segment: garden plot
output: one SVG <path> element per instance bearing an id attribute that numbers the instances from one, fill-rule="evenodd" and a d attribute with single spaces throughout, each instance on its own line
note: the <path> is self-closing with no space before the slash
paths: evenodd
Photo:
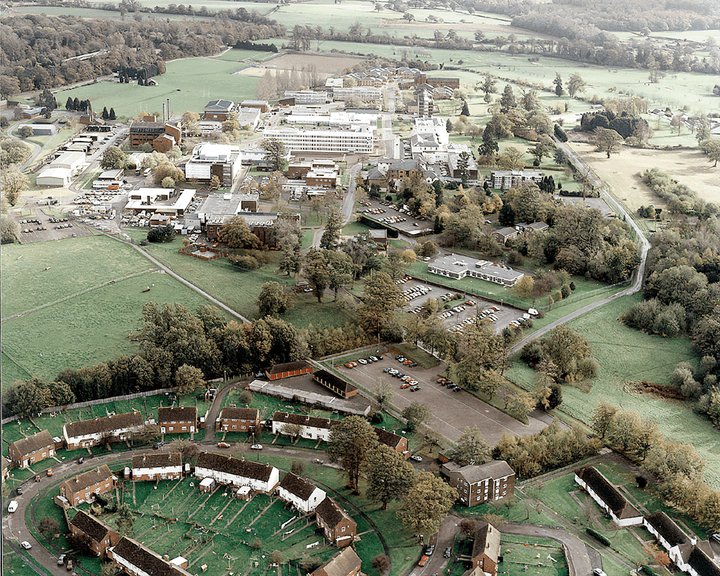
<path id="1" fill-rule="evenodd" d="M 500 567 L 504 573 L 513 576 L 532 574 L 539 576 L 566 576 L 569 572 L 561 544 L 552 540 L 534 538 L 530 539 L 525 537 L 507 534 L 503 534 L 501 538 L 501 554 L 504 559 Z"/>

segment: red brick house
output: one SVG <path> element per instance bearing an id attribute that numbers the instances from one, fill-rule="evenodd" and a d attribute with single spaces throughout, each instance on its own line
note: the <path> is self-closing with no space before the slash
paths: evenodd
<path id="1" fill-rule="evenodd" d="M 459 466 L 451 462 L 443 465 L 441 472 L 448 477 L 448 484 L 457 489 L 459 502 L 469 507 L 486 502 L 500 500 L 514 493 L 515 474 L 511 467 L 504 461 L 496 460 L 480 465 Z"/>
<path id="2" fill-rule="evenodd" d="M 500 546 L 500 532 L 490 524 L 481 520 L 476 520 L 478 527 L 475 533 L 473 548 L 471 556 L 473 568 L 479 568 L 484 572 L 493 576 L 497 575 L 497 566 L 499 558 Z"/>
<path id="3" fill-rule="evenodd" d="M 375 427 L 375 429 L 379 442 L 390 447 L 402 455 L 407 460 L 410 456 L 410 452 L 408 448 L 408 443 L 407 438 L 381 428 Z"/>
<path id="4" fill-rule="evenodd" d="M 107 525 L 82 511 L 78 511 L 70 522 L 69 528 L 71 533 L 76 536 L 83 535 L 89 538 L 89 547 L 96 555 L 102 558 L 106 556 L 108 548 L 116 545 L 119 541 L 119 536 L 118 532 L 108 527 Z"/>
<path id="5" fill-rule="evenodd" d="M 134 481 L 141 481 L 173 480 L 182 478 L 182 457 L 180 452 L 163 453 L 155 452 L 155 453 L 135 455 L 132 458 L 132 477 Z"/>
<path id="6" fill-rule="evenodd" d="M 334 555 L 332 558 L 311 573 L 311 576 L 359 576 L 361 565 L 361 560 L 352 547 L 348 546 Z"/>
<path id="7" fill-rule="evenodd" d="M 265 373 L 268 379 L 273 380 L 296 376 L 313 372 L 313 367 L 307 361 L 297 361 L 288 363 L 275 365 L 271 368 L 267 369 Z"/>
<path id="8" fill-rule="evenodd" d="M 88 502 L 93 500 L 95 494 L 102 494 L 111 491 L 114 486 L 114 478 L 110 470 L 107 465 L 103 465 L 67 480 L 60 485 L 60 496 L 66 500 L 70 506 L 75 506 L 84 502 Z"/>
<path id="9" fill-rule="evenodd" d="M 193 433 L 197 431 L 197 407 L 160 407 L 158 410 L 158 423 L 161 434 L 180 433 Z"/>
<path id="10" fill-rule="evenodd" d="M 234 407 L 224 407 L 221 411 L 216 423 L 216 430 L 221 430 L 227 432 L 251 432 L 255 430 L 259 424 L 259 410 L 255 409 Z"/>
<path id="11" fill-rule="evenodd" d="M 12 443 L 8 449 L 8 454 L 9 458 L 17 468 L 26 468 L 35 463 L 55 455 L 55 443 L 48 430 L 44 430 L 35 434 Z"/>
<path id="12" fill-rule="evenodd" d="M 331 543 L 340 548 L 350 545 L 354 540 L 357 530 L 357 524 L 347 512 L 330 498 L 326 497 L 315 510 L 317 524 L 323 531 L 325 536 Z"/>
<path id="13" fill-rule="evenodd" d="M 325 370 L 320 370 L 313 373 L 313 381 L 314 381 L 341 397 L 346 399 L 355 396 L 358 392 L 357 388 L 342 378 Z"/>

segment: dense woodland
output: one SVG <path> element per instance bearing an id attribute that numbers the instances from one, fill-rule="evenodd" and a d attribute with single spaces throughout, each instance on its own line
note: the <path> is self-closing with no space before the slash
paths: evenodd
<path id="1" fill-rule="evenodd" d="M 272 22 L 263 24 L 233 20 L 219 16 L 214 21 L 183 22 L 162 20 L 144 21 L 108 19 L 83 19 L 69 16 L 49 17 L 42 15 L 26 15 L 4 18 L 0 23 L 0 50 L 4 55 L 0 69 L 0 96 L 11 96 L 20 92 L 55 87 L 97 78 L 122 68 L 142 68 L 154 64 L 160 73 L 164 73 L 164 61 L 181 57 L 202 56 L 217 53 L 224 47 L 243 41 L 252 41 L 284 35 L 284 28 Z M 97 56 L 87 60 L 67 59 L 99 51 Z"/>

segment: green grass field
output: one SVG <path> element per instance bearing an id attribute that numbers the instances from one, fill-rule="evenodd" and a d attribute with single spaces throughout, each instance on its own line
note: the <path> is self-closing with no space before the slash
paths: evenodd
<path id="1" fill-rule="evenodd" d="M 665 436 L 675 441 L 692 443 L 702 458 L 708 461 L 706 480 L 714 489 L 720 487 L 720 455 L 717 442 L 717 431 L 706 421 L 695 414 L 688 403 L 664 400 L 650 395 L 639 395 L 625 390 L 624 383 L 634 381 L 647 381 L 660 384 L 669 384 L 672 370 L 681 361 L 696 361 L 691 342 L 685 338 L 668 339 L 643 333 L 626 327 L 616 319 L 639 299 L 640 295 L 618 299 L 571 322 L 567 326 L 583 335 L 591 347 L 592 354 L 599 362 L 598 376 L 591 382 L 592 390 L 586 393 L 575 387 L 564 385 L 562 411 L 579 420 L 588 423 L 594 410 L 602 400 L 626 410 L 637 411 L 643 418 L 654 421 Z M 506 377 L 524 388 L 529 388 L 536 380 L 536 373 L 515 357 L 512 367 L 505 372 Z"/>
<path id="2" fill-rule="evenodd" d="M 201 111 L 210 99 L 226 98 L 237 102 L 254 98 L 254 91 L 258 78 L 234 73 L 248 66 L 235 60 L 227 60 L 207 57 L 178 60 L 166 63 L 166 73 L 157 77 L 158 86 L 145 87 L 134 84 L 121 84 L 114 82 L 103 82 L 57 92 L 56 98 L 63 106 L 68 97 L 90 100 L 94 109 L 98 109 L 114 107 L 119 119 L 135 117 L 142 112 L 157 113 L 162 112 L 162 104 L 169 98 L 172 113 L 180 115 L 186 111 Z M 266 53 L 258 53 L 261 59 Z M 243 59 L 248 57 L 246 52 Z"/>
<path id="3" fill-rule="evenodd" d="M 66 367 L 79 368 L 138 350 L 127 335 L 139 326 L 142 307 L 147 301 L 179 303 L 193 310 L 208 301 L 204 298 L 164 273 L 157 273 L 155 267 L 130 247 L 103 236 L 92 236 L 56 242 L 35 243 L 26 245 L 6 245 L 2 247 L 2 322 L 4 359 L 12 359 L 2 365 L 3 389 L 28 374 L 49 381 Z M 150 293 L 142 291 L 148 286 L 152 286 Z"/>

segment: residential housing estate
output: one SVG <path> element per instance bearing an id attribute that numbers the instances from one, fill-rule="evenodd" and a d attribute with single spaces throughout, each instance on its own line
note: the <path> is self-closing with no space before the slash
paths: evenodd
<path id="1" fill-rule="evenodd" d="M 76 536 L 83 535 L 89 539 L 89 547 L 98 557 L 105 557 L 109 548 L 116 545 L 119 541 L 119 533 L 96 518 L 80 510 L 75 515 L 69 523 L 70 533 Z"/>
<path id="2" fill-rule="evenodd" d="M 61 484 L 60 489 L 61 505 L 76 506 L 84 502 L 89 502 L 93 500 L 96 494 L 102 494 L 111 491 L 114 486 L 114 477 L 107 465 L 102 465 L 67 480 Z"/>
<path id="3" fill-rule="evenodd" d="M 183 474 L 183 466 L 181 452 L 171 452 L 169 453 L 157 452 L 153 453 L 134 455 L 132 459 L 132 480 L 137 481 L 178 480 L 182 478 Z"/>
<path id="4" fill-rule="evenodd" d="M 18 440 L 10 444 L 8 448 L 8 454 L 9 458 L 17 468 L 26 468 L 35 463 L 55 455 L 55 442 L 47 430 L 42 430 L 34 435 Z"/>
<path id="5" fill-rule="evenodd" d="M 134 432 L 138 432 L 144 427 L 144 421 L 140 412 L 133 412 L 86 420 L 67 423 L 63 426 L 63 434 L 68 450 L 86 448 L 98 445 L 105 440 L 112 442 L 127 440 Z"/>
<path id="6" fill-rule="evenodd" d="M 494 460 L 481 465 L 474 465 L 460 466 L 452 462 L 444 464 L 441 471 L 448 479 L 448 483 L 458 491 L 458 501 L 466 506 L 473 506 L 490 501 L 497 501 L 514 494 L 515 474 L 511 467 L 504 461 Z"/>
<path id="7" fill-rule="evenodd" d="M 333 500 L 327 496 L 315 509 L 316 521 L 319 527 L 323 532 L 325 536 L 331 543 L 340 548 L 350 545 L 354 541 L 357 530 L 357 524 L 348 513 Z"/>
<path id="8" fill-rule="evenodd" d="M 289 471 L 277 487 L 278 497 L 290 503 L 299 511 L 306 514 L 312 512 L 326 497 L 326 493 L 304 478 Z"/>
<path id="9" fill-rule="evenodd" d="M 202 452 L 199 456 L 195 468 L 195 476 L 201 479 L 209 478 L 218 483 L 240 487 L 246 486 L 253 491 L 270 494 L 279 483 L 279 470 L 273 466 L 247 460 L 243 460 L 209 452 Z"/>
<path id="10" fill-rule="evenodd" d="M 161 434 L 186 433 L 193 433 L 197 431 L 197 408 L 193 406 L 189 407 L 160 407 L 158 410 L 158 424 Z"/>
<path id="11" fill-rule="evenodd" d="M 171 560 L 166 560 L 143 545 L 127 537 L 123 537 L 116 545 L 108 550 L 108 556 L 119 569 L 124 571 L 131 576 L 192 576 L 185 570 L 188 561 L 181 557 Z"/>

